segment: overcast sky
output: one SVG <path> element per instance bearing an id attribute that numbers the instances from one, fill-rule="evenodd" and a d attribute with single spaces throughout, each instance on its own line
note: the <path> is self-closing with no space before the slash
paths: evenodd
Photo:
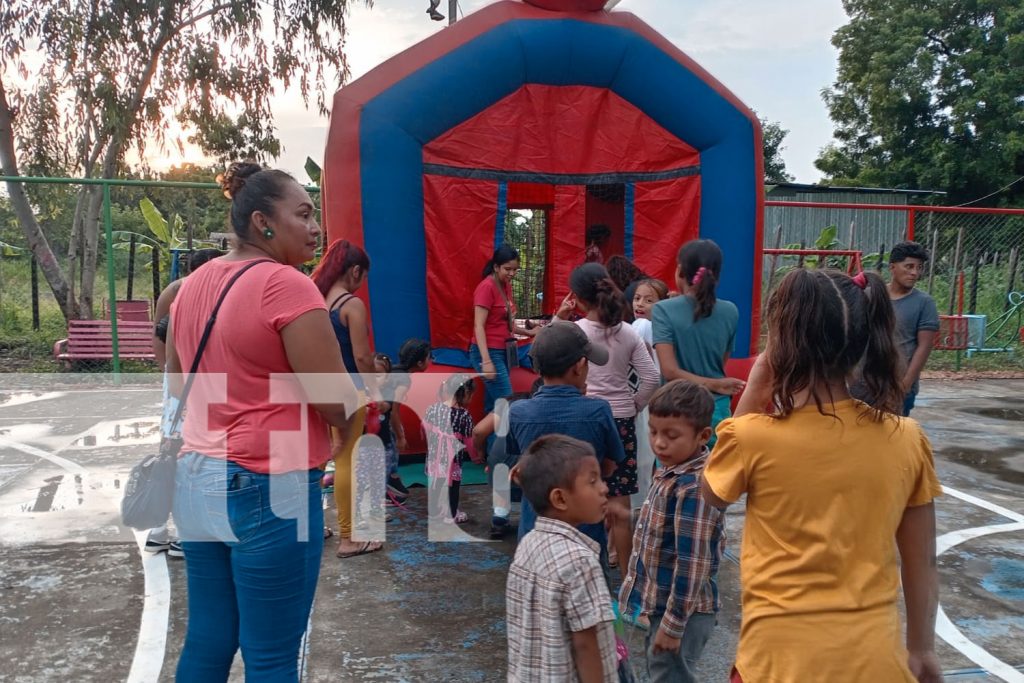
<path id="1" fill-rule="evenodd" d="M 616 9 L 634 13 L 688 54 L 760 114 L 790 130 L 783 153 L 789 170 L 801 182 L 816 182 L 821 176 L 812 164 L 818 150 L 830 141 L 832 127 L 819 92 L 834 81 L 836 54 L 830 43 L 831 34 L 846 21 L 840 0 L 789 0 L 770 4 L 759 0 L 623 0 Z M 431 22 L 425 13 L 428 0 L 376 0 L 373 9 L 353 3 L 346 51 L 354 79 L 383 61 L 445 27 L 446 22 Z M 300 99 L 284 94 L 276 98 L 273 107 L 284 151 L 277 164 L 303 178 L 302 168 L 307 155 L 321 160 L 328 122 L 303 108 Z M 464 14 L 489 4 L 492 0 L 460 0 Z M 447 12 L 447 0 L 442 0 L 442 10 Z"/>

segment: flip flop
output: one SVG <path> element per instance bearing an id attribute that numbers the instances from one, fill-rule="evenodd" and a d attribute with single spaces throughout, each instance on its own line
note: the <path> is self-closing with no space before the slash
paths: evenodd
<path id="1" fill-rule="evenodd" d="M 357 550 L 346 553 L 337 552 L 336 556 L 341 559 L 345 559 L 362 555 L 368 554 L 379 551 L 383 548 L 383 544 L 379 544 L 376 548 L 370 548 L 376 542 L 370 541 L 365 541 Z"/>

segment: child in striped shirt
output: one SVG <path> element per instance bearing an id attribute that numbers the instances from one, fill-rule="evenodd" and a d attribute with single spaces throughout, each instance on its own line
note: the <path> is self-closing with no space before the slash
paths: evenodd
<path id="1" fill-rule="evenodd" d="M 638 623 L 650 623 L 645 645 L 650 682 L 696 682 L 695 665 L 717 621 L 719 599 L 716 579 L 725 541 L 724 512 L 705 503 L 700 492 L 703 470 L 708 458 L 707 443 L 711 435 L 711 420 L 716 404 L 709 390 L 685 380 L 674 380 L 658 390 L 649 402 L 649 428 L 651 447 L 662 467 L 658 470 L 641 512 L 634 534 L 633 550 L 619 597 L 620 611 Z"/>

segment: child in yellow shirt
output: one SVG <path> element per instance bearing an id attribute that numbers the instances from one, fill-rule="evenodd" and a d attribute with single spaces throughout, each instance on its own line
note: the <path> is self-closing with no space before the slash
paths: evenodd
<path id="1" fill-rule="evenodd" d="M 934 627 L 938 600 L 933 499 L 940 494 L 929 442 L 917 422 L 898 416 L 902 408 L 901 361 L 894 337 L 894 317 L 884 282 L 873 272 L 852 277 L 836 271 L 797 269 L 786 276 L 768 303 L 768 346 L 756 364 L 735 416 L 718 425 L 718 441 L 704 472 L 703 495 L 712 504 L 722 507 L 748 494 L 741 557 L 743 619 L 733 678 L 749 681 L 941 681 L 941 671 L 934 649 Z M 846 383 L 857 365 L 875 401 L 871 406 L 851 398 Z M 901 572 L 907 613 L 906 641 L 903 647 L 897 603 Z"/>

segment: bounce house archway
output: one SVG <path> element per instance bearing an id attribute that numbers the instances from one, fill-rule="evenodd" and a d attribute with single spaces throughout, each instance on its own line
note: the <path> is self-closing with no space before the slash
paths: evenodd
<path id="1" fill-rule="evenodd" d="M 547 215 L 543 311 L 551 312 L 566 292 L 569 271 L 583 260 L 586 228 L 599 201 L 592 198 L 594 187 L 620 187 L 622 209 L 614 243 L 645 272 L 673 283 L 677 247 L 698 236 L 718 241 L 727 257 L 718 295 L 737 304 L 741 312 L 736 344 L 738 357 L 755 348 L 759 306 L 763 192 L 760 130 L 756 117 L 718 82 L 656 32 L 628 12 L 552 11 L 513 0 L 504 0 L 484 8 L 390 60 L 336 93 L 324 167 L 324 218 L 329 240 L 344 238 L 365 247 L 372 261 L 367 297 L 376 348 L 393 354 L 407 337 L 429 338 L 441 362 L 462 366 L 472 330 L 472 294 L 491 251 L 504 240 L 506 211 L 515 207 L 540 207 Z M 591 0 L 562 0 L 583 7 Z"/>

